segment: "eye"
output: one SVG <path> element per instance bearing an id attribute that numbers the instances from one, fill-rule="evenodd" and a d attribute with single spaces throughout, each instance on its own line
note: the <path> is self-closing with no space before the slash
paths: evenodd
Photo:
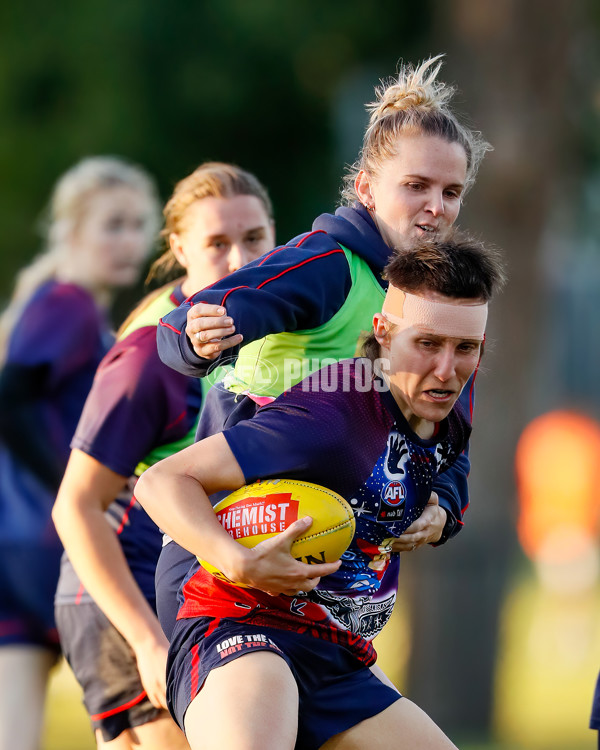
<path id="1" fill-rule="evenodd" d="M 229 250 L 230 244 L 227 242 L 223 240 L 217 240 L 213 241 L 212 246 L 214 248 L 218 251 L 222 253 L 226 252 Z"/>
<path id="2" fill-rule="evenodd" d="M 448 189 L 444 191 L 444 195 L 452 199 L 459 199 L 461 198 L 461 194 L 459 190 L 455 189 Z"/>
<path id="3" fill-rule="evenodd" d="M 417 182 L 411 182 L 407 184 L 409 188 L 414 191 L 421 191 L 423 190 L 425 186 L 421 183 Z"/>
<path id="4" fill-rule="evenodd" d="M 477 342 L 463 342 L 456 348 L 461 352 L 467 354 L 478 353 L 481 345 Z"/>
<path id="5" fill-rule="evenodd" d="M 118 232 L 123 230 L 125 225 L 125 219 L 121 216 L 114 216 L 109 218 L 106 224 L 107 230 L 111 232 Z"/>

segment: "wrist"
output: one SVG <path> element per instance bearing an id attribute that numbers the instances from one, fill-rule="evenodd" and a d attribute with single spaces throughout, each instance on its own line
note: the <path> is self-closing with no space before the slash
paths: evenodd
<path id="1" fill-rule="evenodd" d="M 439 546 L 445 543 L 452 536 L 453 536 L 458 526 L 458 522 L 452 513 L 445 508 L 439 508 L 445 512 L 446 518 L 439 538 L 436 542 L 432 542 L 433 546 Z"/>

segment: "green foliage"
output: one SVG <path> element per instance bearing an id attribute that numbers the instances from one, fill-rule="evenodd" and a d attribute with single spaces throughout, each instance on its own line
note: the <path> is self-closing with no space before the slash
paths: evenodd
<path id="1" fill-rule="evenodd" d="M 333 104 L 342 83 L 357 72 L 368 71 L 370 95 L 379 77 L 394 74 L 398 58 L 415 59 L 430 53 L 418 49 L 428 29 L 427 4 L 381 0 L 374 5 L 358 0 L 283 2 L 276 0 L 169 1 L 165 0 L 64 0 L 58 3 L 30 0 L 26 4 L 8 3 L 0 13 L 0 190 L 3 228 L 0 299 L 7 296 L 15 273 L 40 247 L 34 226 L 57 177 L 75 161 L 87 155 L 105 153 L 121 154 L 147 167 L 157 177 L 163 198 L 167 198 L 174 183 L 205 159 L 229 160 L 254 171 L 270 188 L 278 220 L 278 236 L 281 241 L 308 228 L 315 214 L 335 207 L 343 164 L 336 156 Z M 359 144 L 363 120 L 357 120 L 353 159 Z"/>

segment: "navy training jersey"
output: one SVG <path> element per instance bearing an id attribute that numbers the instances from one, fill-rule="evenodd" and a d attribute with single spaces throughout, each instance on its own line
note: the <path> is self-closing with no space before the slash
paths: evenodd
<path id="1" fill-rule="evenodd" d="M 449 468 L 467 444 L 471 427 L 458 402 L 431 439 L 422 439 L 411 430 L 395 400 L 380 379 L 372 379 L 370 361 L 360 358 L 344 361 L 318 371 L 263 408 L 250 420 L 242 421 L 223 433 L 249 484 L 259 479 L 292 478 L 320 484 L 340 494 L 352 505 L 356 521 L 356 533 L 337 573 L 324 577 L 315 590 L 304 596 L 270 596 L 254 589 L 244 589 L 218 580 L 196 564 L 183 588 L 184 601 L 177 619 L 200 616 L 225 617 L 307 633 L 345 645 L 368 665 L 376 659 L 371 642 L 390 617 L 395 602 L 400 561 L 399 554 L 390 552 L 386 540 L 398 536 L 421 514 L 428 501 L 437 475 Z"/>
<path id="2" fill-rule="evenodd" d="M 69 454 L 69 446 L 99 363 L 114 340 L 106 317 L 89 292 L 80 286 L 50 280 L 40 286 L 26 305 L 10 337 L 4 368 L 14 372 L 12 391 L 20 383 L 19 393 L 2 389 L 2 410 L 14 412 L 12 431 L 26 430 L 26 442 L 34 465 L 39 451 L 55 469 L 58 483 L 66 466 Z M 55 498 L 56 488 L 45 483 L 9 446 L 7 440 L 0 438 L 0 538 L 3 542 L 38 542 L 60 546 L 50 515 Z M 36 414 L 32 424 L 17 412 L 22 408 L 28 408 L 27 416 Z"/>

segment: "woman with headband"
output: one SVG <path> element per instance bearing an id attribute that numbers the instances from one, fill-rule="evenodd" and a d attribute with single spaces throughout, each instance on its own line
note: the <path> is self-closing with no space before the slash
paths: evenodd
<path id="1" fill-rule="evenodd" d="M 378 668 L 372 641 L 391 615 L 396 595 L 401 552 L 407 547 L 400 536 L 428 506 L 437 475 L 446 473 L 466 446 L 472 427 L 457 399 L 479 363 L 484 339 L 488 299 L 504 280 L 497 255 L 474 241 L 429 242 L 394 257 L 387 270 L 389 285 L 382 310 L 373 316 L 373 333 L 365 344 L 365 356 L 343 361 L 313 373 L 248 419 L 197 443 L 148 470 L 139 481 L 135 495 L 158 524 L 186 549 L 222 570 L 229 579 L 247 588 L 217 579 L 197 564 L 191 569 L 170 646 L 167 694 L 171 711 L 184 731 L 193 750 L 252 748 L 283 750 L 421 748 L 435 750 L 455 747 L 429 717 L 397 691 Z M 208 496 L 216 492 L 231 491 L 260 479 L 287 477 L 323 485 L 345 497 L 355 512 L 356 532 L 348 550 L 334 563 L 306 565 L 290 555 L 291 542 L 311 525 L 310 518 L 300 519 L 279 535 L 250 550 L 235 542 L 218 522 Z M 402 502 L 388 512 L 385 491 L 391 482 L 402 486 Z"/>
<path id="2" fill-rule="evenodd" d="M 343 196 L 345 204 L 334 213 L 318 216 L 309 232 L 189 299 L 161 321 L 157 332 L 159 354 L 165 363 L 185 374 L 203 377 L 216 365 L 237 359 L 235 369 L 222 385 L 211 388 L 199 427 L 198 439 L 255 414 L 258 407 L 321 366 L 322 362 L 355 356 L 362 333 L 369 330 L 373 314 L 380 310 L 386 287 L 381 272 L 394 252 L 402 252 L 424 238 L 443 237 L 457 217 L 465 194 L 474 182 L 480 162 L 489 146 L 480 135 L 461 124 L 450 107 L 453 88 L 437 80 L 442 56 L 436 56 L 416 67 L 403 66 L 397 78 L 377 90 L 377 100 L 368 106 L 371 115 L 359 159 L 349 171 Z M 438 478 L 435 488 L 440 505 L 432 504 L 408 531 L 405 538 L 406 548 L 444 542 L 459 531 L 468 501 L 467 478 L 470 464 L 465 450 L 450 471 Z M 170 558 L 176 549 L 169 544 L 159 562 L 159 569 L 172 566 Z M 471 414 L 472 382 L 464 393 L 465 413 Z"/>

